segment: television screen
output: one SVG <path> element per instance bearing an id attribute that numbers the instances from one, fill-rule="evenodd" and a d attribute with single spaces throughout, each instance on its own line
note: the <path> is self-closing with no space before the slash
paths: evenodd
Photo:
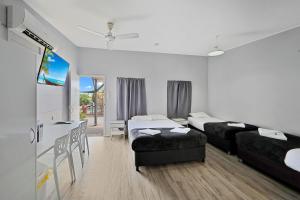
<path id="1" fill-rule="evenodd" d="M 69 63 L 55 53 L 50 50 L 46 48 L 44 52 L 44 53 L 38 75 L 37 82 L 41 84 L 44 84 L 56 86 L 63 86 L 66 80 L 67 75 L 69 70 Z"/>

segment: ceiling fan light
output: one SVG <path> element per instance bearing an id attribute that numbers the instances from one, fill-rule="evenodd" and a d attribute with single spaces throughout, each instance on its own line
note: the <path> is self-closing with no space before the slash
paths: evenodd
<path id="1" fill-rule="evenodd" d="M 208 53 L 208 56 L 217 56 L 221 55 L 225 53 L 224 51 L 219 49 L 216 49 Z"/>

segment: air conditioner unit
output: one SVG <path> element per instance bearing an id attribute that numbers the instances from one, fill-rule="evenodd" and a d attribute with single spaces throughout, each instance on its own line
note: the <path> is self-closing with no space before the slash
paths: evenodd
<path id="1" fill-rule="evenodd" d="M 12 6 L 7 6 L 6 9 L 6 25 L 9 30 L 29 40 L 33 40 L 41 45 L 46 47 L 51 50 L 54 48 L 46 41 L 47 39 L 47 35 L 45 31 L 43 31 L 43 26 L 29 11 L 22 7 L 20 6 L 14 5 Z"/>

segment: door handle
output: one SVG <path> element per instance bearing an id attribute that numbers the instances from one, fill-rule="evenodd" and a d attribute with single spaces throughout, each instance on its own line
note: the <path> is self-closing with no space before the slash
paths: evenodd
<path id="1" fill-rule="evenodd" d="M 30 141 L 31 144 L 34 143 L 36 135 L 34 130 L 35 129 L 31 128 L 29 133 Z"/>

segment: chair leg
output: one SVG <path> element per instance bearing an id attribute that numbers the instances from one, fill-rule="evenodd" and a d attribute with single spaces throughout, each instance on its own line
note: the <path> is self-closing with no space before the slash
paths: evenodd
<path id="1" fill-rule="evenodd" d="M 111 128 L 110 131 L 110 136 L 111 138 L 110 139 L 112 140 L 112 134 L 113 128 Z"/>
<path id="2" fill-rule="evenodd" d="M 70 159 L 73 171 L 73 184 L 76 180 L 75 169 L 73 157 L 71 149 L 70 151 Z"/>
<path id="3" fill-rule="evenodd" d="M 85 152 L 86 148 L 85 142 L 86 138 L 85 139 L 86 135 L 84 135 L 83 139 L 80 140 L 83 148 L 82 147 L 82 152 L 85 153 L 86 151 Z"/>
<path id="4" fill-rule="evenodd" d="M 72 185 L 75 181 L 75 174 L 74 169 L 75 171 L 73 163 L 71 159 L 71 157 L 72 156 L 68 155 L 68 161 L 70 172 L 71 177 L 72 181 Z"/>
<path id="5" fill-rule="evenodd" d="M 84 163 L 84 159 L 82 151 L 82 147 L 80 143 L 78 147 L 79 149 L 80 155 L 82 167 L 83 168 Z"/>
<path id="6" fill-rule="evenodd" d="M 88 137 L 89 136 L 85 135 L 86 145 L 88 152 L 88 156 L 90 153 L 89 146 Z"/>
<path id="7" fill-rule="evenodd" d="M 59 185 L 58 181 L 57 168 L 56 164 L 54 162 L 53 171 L 55 184 L 57 193 L 58 200 L 62 199 L 61 198 L 60 196 Z"/>

